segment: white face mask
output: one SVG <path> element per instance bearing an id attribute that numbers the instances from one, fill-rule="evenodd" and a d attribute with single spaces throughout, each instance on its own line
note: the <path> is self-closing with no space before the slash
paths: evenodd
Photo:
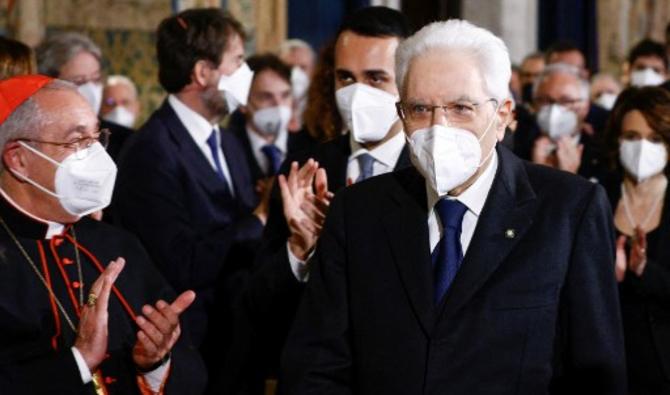
<path id="1" fill-rule="evenodd" d="M 647 86 L 656 86 L 661 84 L 666 80 L 663 76 L 655 71 L 651 68 L 647 68 L 640 70 L 636 70 L 631 73 L 631 85 L 640 87 Z"/>
<path id="2" fill-rule="evenodd" d="M 118 104 L 114 109 L 103 116 L 103 119 L 129 128 L 133 128 L 136 118 L 135 114 L 125 107 Z"/>
<path id="3" fill-rule="evenodd" d="M 448 192 L 461 185 L 471 178 L 482 165 L 494 152 L 495 144 L 483 160 L 480 143 L 488 133 L 493 123 L 493 118 L 485 131 L 479 139 L 470 131 L 450 126 L 436 125 L 415 131 L 407 139 L 411 153 L 410 157 L 413 164 L 428 182 L 439 197 L 446 196 Z"/>
<path id="4" fill-rule="evenodd" d="M 231 113 L 235 111 L 240 105 L 246 105 L 254 74 L 245 62 L 234 72 L 234 73 L 228 76 L 224 75 L 221 76 L 218 85 L 218 89 L 225 99 L 228 107 L 228 112 Z"/>
<path id="5" fill-rule="evenodd" d="M 44 192 L 58 199 L 61 205 L 68 213 L 80 217 L 105 208 L 110 204 L 117 171 L 116 165 L 100 143 L 95 143 L 86 149 L 68 156 L 60 163 L 27 144 L 18 142 L 23 146 L 34 153 L 57 166 L 54 183 L 55 187 L 55 193 L 27 177 L 10 169 L 15 176 L 29 183 Z"/>
<path id="6" fill-rule="evenodd" d="M 350 85 L 336 90 L 336 100 L 340 114 L 345 124 L 355 140 L 360 143 L 377 142 L 382 141 L 398 118 L 395 105 L 398 100 L 398 97 L 379 89 L 360 83 Z"/>
<path id="7" fill-rule="evenodd" d="M 266 135 L 277 135 L 282 132 L 285 132 L 291 119 L 292 111 L 290 107 L 284 106 L 277 106 L 275 107 L 266 108 L 255 111 L 252 117 L 252 121 L 255 127 L 262 133 Z"/>
<path id="8" fill-rule="evenodd" d="M 625 170 L 636 178 L 638 182 L 646 180 L 650 177 L 660 173 L 665 169 L 667 162 L 667 149 L 663 143 L 653 143 L 645 139 L 632 141 L 630 140 L 623 140 L 619 146 L 620 161 Z"/>
<path id="9" fill-rule="evenodd" d="M 595 103 L 608 110 L 612 110 L 617 99 L 618 95 L 613 93 L 603 92 L 595 101 Z"/>
<path id="10" fill-rule="evenodd" d="M 103 85 L 101 84 L 90 81 L 77 87 L 78 91 L 87 101 L 91 106 L 95 114 L 98 115 L 101 107 L 103 90 Z"/>
<path id="11" fill-rule="evenodd" d="M 303 98 L 306 94 L 310 84 L 310 80 L 308 75 L 298 66 L 294 66 L 291 71 L 291 76 L 292 94 L 295 99 L 299 99 Z"/>
<path id="12" fill-rule="evenodd" d="M 540 129 L 548 135 L 554 141 L 559 140 L 562 136 L 571 135 L 576 131 L 578 124 L 577 114 L 566 107 L 558 104 L 553 104 L 542 106 L 537 114 L 537 122 Z"/>

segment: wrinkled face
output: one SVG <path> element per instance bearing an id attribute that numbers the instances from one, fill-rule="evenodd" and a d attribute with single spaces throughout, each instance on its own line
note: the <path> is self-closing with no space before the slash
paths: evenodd
<path id="1" fill-rule="evenodd" d="M 228 110 L 226 102 L 224 98 L 218 90 L 218 83 L 222 75 L 231 76 L 244 62 L 244 47 L 242 39 L 238 34 L 234 34 L 230 38 L 222 56 L 222 60 L 220 64 L 215 67 L 208 63 L 202 70 L 202 78 L 205 84 L 205 88 L 201 95 L 204 103 L 211 113 L 222 116 L 227 114 Z"/>
<path id="2" fill-rule="evenodd" d="M 45 123 L 34 139 L 46 142 L 59 143 L 71 143 L 79 139 L 97 136 L 98 128 L 98 120 L 90 106 L 82 96 L 75 92 L 62 90 L 56 91 L 42 90 L 33 96 L 45 117 Z M 51 191 L 55 190 L 55 177 L 57 166 L 21 145 L 16 140 L 6 144 L 3 154 L 3 158 L 6 168 L 22 174 Z M 72 222 L 78 219 L 65 211 L 56 198 L 49 195 L 32 186 L 28 189 L 31 194 L 31 199 L 51 216 L 45 219 L 63 223 Z M 75 148 L 38 142 L 25 142 L 34 148 L 59 163 L 75 152 Z"/>
<path id="3" fill-rule="evenodd" d="M 96 57 L 90 53 L 85 51 L 81 51 L 61 67 L 58 78 L 66 80 L 78 85 L 82 85 L 88 82 L 92 82 L 98 84 L 102 84 L 102 76 L 100 63 Z"/>
<path id="4" fill-rule="evenodd" d="M 103 99 L 100 114 L 104 116 L 118 106 L 123 106 L 137 116 L 139 112 L 139 100 L 130 87 L 125 84 L 120 83 L 118 84 L 106 86 L 103 91 Z"/>
<path id="5" fill-rule="evenodd" d="M 371 37 L 359 35 L 350 31 L 344 31 L 338 37 L 335 48 L 335 90 L 356 83 L 363 83 L 385 91 L 393 95 L 398 96 L 398 91 L 395 81 L 395 54 L 399 41 L 396 37 Z"/>
<path id="6" fill-rule="evenodd" d="M 545 105 L 558 104 L 563 106 L 576 113 L 580 122 L 584 121 L 589 110 L 589 103 L 588 98 L 584 97 L 584 92 L 582 89 L 580 80 L 573 75 L 565 73 L 553 73 L 542 80 L 538 87 L 533 100 L 533 105 L 536 111 Z"/>
<path id="7" fill-rule="evenodd" d="M 285 63 L 291 66 L 296 66 L 301 68 L 307 75 L 311 77 L 315 66 L 315 58 L 313 54 L 309 49 L 300 47 L 296 47 L 281 56 L 281 60 Z"/>
<path id="8" fill-rule="evenodd" d="M 506 100 L 500 111 L 496 111 L 497 103 L 485 90 L 485 83 L 475 58 L 468 54 L 457 51 L 433 50 L 414 58 L 411 62 L 405 80 L 405 88 L 400 97 L 405 114 L 403 118 L 406 133 L 411 136 L 415 131 L 435 125 L 451 126 L 470 131 L 478 140 L 490 128 L 489 132 L 480 142 L 482 153 L 486 154 L 492 149 L 496 142 L 504 137 L 505 123 L 508 114 L 510 102 Z M 434 109 L 433 106 L 445 106 L 451 109 L 438 108 Z"/>

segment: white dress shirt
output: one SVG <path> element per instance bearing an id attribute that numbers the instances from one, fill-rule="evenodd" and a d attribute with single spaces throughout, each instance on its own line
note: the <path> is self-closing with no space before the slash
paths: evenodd
<path id="1" fill-rule="evenodd" d="M 353 139 L 353 135 L 350 134 L 351 155 L 349 156 L 347 170 L 347 185 L 356 182 L 362 171 L 358 157 L 363 154 L 367 153 L 374 158 L 373 169 L 373 176 L 375 176 L 393 171 L 396 165 L 405 143 L 405 135 L 402 130 L 393 137 L 387 141 L 371 150 L 366 149 Z"/>
<path id="2" fill-rule="evenodd" d="M 498 159 L 497 152 L 493 151 L 489 165 L 474 183 L 457 197 L 451 197 L 447 196 L 447 198 L 457 200 L 466 206 L 467 210 L 463 218 L 460 238 L 463 254 L 465 256 L 471 241 L 478 222 L 479 217 L 493 183 L 498 166 Z M 426 183 L 428 206 L 428 222 L 430 250 L 433 251 L 441 239 L 443 231 L 439 218 L 435 212 L 434 207 L 439 198 L 436 192 Z"/>
<path id="3" fill-rule="evenodd" d="M 347 185 L 356 181 L 362 171 L 357 157 L 365 153 L 367 153 L 375 159 L 373 166 L 373 176 L 375 176 L 393 171 L 397 163 L 405 145 L 405 135 L 402 130 L 389 140 L 369 151 L 353 140 L 352 134 L 350 136 L 351 154 L 348 159 L 347 176 Z M 287 249 L 289 261 L 293 273 L 297 280 L 301 282 L 307 282 L 309 278 L 309 271 L 305 262 L 298 259 L 291 251 L 287 241 Z"/>
<path id="4" fill-rule="evenodd" d="M 171 93 L 168 97 L 168 102 L 175 112 L 177 116 L 214 170 L 217 171 L 217 167 L 207 141 L 213 130 L 216 130 L 217 136 L 217 148 L 219 160 L 223 172 L 232 195 L 234 196 L 234 188 L 230 172 L 223 152 L 221 148 L 221 139 L 219 126 L 211 123 L 199 114 L 187 106 Z"/>
<path id="5" fill-rule="evenodd" d="M 285 159 L 287 151 L 288 131 L 286 130 L 280 132 L 273 143 L 269 143 L 255 132 L 247 125 L 246 132 L 251 146 L 252 152 L 258 165 L 263 172 L 267 172 L 270 164 L 268 158 L 262 150 L 263 147 L 269 144 L 274 144 L 279 150 L 281 154 L 281 161 Z"/>

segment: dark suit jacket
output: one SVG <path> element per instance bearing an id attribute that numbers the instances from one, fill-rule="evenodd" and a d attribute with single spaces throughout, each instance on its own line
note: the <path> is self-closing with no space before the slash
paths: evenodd
<path id="1" fill-rule="evenodd" d="M 629 381 L 631 393 L 640 394 L 661 394 L 670 392 L 670 249 L 667 242 L 670 238 L 670 193 L 666 193 L 660 225 L 647 235 L 647 262 L 643 275 L 639 277 L 628 270 L 623 282 L 619 286 L 624 330 Z M 616 209 L 621 197 L 621 183 L 622 177 L 618 176 L 611 179 L 606 185 L 612 208 Z"/>
<path id="2" fill-rule="evenodd" d="M 246 129 L 246 121 L 244 117 L 238 110 L 233 114 L 226 130 L 232 133 L 238 140 L 243 149 L 251 174 L 252 181 L 254 186 L 258 180 L 268 177 L 266 169 L 261 169 L 254 154 Z M 305 130 L 294 133 L 288 132 L 287 147 L 287 156 L 299 152 L 312 148 L 317 143 Z"/>
<path id="3" fill-rule="evenodd" d="M 237 352 L 232 353 L 225 373 L 222 377 L 227 386 L 231 386 L 230 393 L 254 393 L 254 390 L 239 388 L 250 382 L 262 382 L 268 372 L 276 373 L 280 352 L 291 324 L 304 287 L 303 283 L 298 282 L 291 270 L 286 247 L 286 243 L 290 233 L 284 217 L 281 196 L 277 183 L 275 183 L 270 202 L 270 208 L 268 220 L 259 252 L 256 259 L 254 273 L 241 300 L 238 322 L 246 324 L 240 324 L 236 341 Z M 288 174 L 292 162 L 296 161 L 301 165 L 311 158 L 315 159 L 327 172 L 330 191 L 337 192 L 345 188 L 348 162 L 351 151 L 349 135 L 343 135 L 331 141 L 313 146 L 313 148 L 288 155 L 279 174 Z M 405 146 L 394 169 L 403 169 L 411 165 L 407 148 Z"/>
<path id="4" fill-rule="evenodd" d="M 251 212 L 257 200 L 242 151 L 236 139 L 227 133 L 221 133 L 222 147 L 230 171 L 235 192 L 234 199 L 224 193 L 224 185 L 178 118 L 171 106 L 166 101 L 131 139 L 122 153 L 114 199 L 114 205 L 117 222 L 137 235 L 163 274 L 177 291 L 192 289 L 198 294 L 195 304 L 187 311 L 186 317 L 191 323 L 194 344 L 201 345 L 210 318 L 219 318 L 222 314 L 210 314 L 215 304 L 216 293 L 224 276 L 242 266 L 249 266 L 253 257 L 248 256 L 245 245 L 259 239 L 262 232 L 262 224 Z"/>
<path id="5" fill-rule="evenodd" d="M 99 118 L 100 126 L 99 124 L 100 129 L 110 129 L 110 134 L 109 143 L 107 147 L 107 151 L 112 158 L 116 162 L 126 141 L 134 132 L 133 130 L 124 126 Z"/>
<path id="6" fill-rule="evenodd" d="M 574 393 L 623 394 L 625 390 L 625 368 L 622 332 L 613 267 L 614 238 L 609 204 L 602 188 L 572 175 L 520 161 L 504 147 L 498 147 L 500 165 L 461 268 L 440 307 L 433 305 L 433 288 L 424 179 L 412 168 L 377 177 L 342 191 L 334 200 L 316 250 L 311 275 L 282 357 L 282 386 L 286 394 L 517 394 Z"/>

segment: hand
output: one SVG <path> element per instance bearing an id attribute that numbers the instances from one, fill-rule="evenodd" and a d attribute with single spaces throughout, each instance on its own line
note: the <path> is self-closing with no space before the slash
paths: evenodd
<path id="1" fill-rule="evenodd" d="M 541 136 L 535 140 L 531 155 L 531 159 L 533 163 L 554 167 L 554 165 L 551 159 L 553 148 L 554 150 L 554 145 L 550 138 L 546 136 Z"/>
<path id="2" fill-rule="evenodd" d="M 635 228 L 635 235 L 632 240 L 632 244 L 630 254 L 628 261 L 628 269 L 636 274 L 638 277 L 642 275 L 646 266 L 647 260 L 646 250 L 647 246 L 646 237 L 645 233 L 639 228 Z"/>
<path id="3" fill-rule="evenodd" d="M 154 307 L 147 305 L 143 306 L 142 310 L 143 316 L 138 316 L 136 322 L 140 329 L 137 335 L 137 340 L 133 348 L 132 353 L 133 361 L 138 368 L 145 370 L 162 360 L 172 349 L 179 337 L 181 332 L 179 321 L 179 316 L 192 304 L 196 297 L 194 291 L 186 291 L 179 296 L 171 305 L 160 299 Z"/>
<path id="4" fill-rule="evenodd" d="M 627 268 L 627 258 L 625 250 L 625 245 L 627 238 L 624 234 L 618 237 L 616 244 L 616 252 L 615 271 L 615 275 L 618 283 L 623 282 Z"/>
<path id="5" fill-rule="evenodd" d="M 124 258 L 118 258 L 108 265 L 105 270 L 91 286 L 89 293 L 95 296 L 97 299 L 93 305 L 89 306 L 88 302 L 83 306 L 76 338 L 74 346 L 80 352 L 90 371 L 96 370 L 99 365 L 103 360 L 107 351 L 108 343 L 108 305 L 110 293 L 114 283 L 124 266 L 125 262 Z"/>
<path id="6" fill-rule="evenodd" d="M 565 171 L 576 174 L 580 167 L 583 151 L 583 144 L 579 144 L 575 145 L 571 136 L 562 136 L 557 142 L 557 148 L 556 152 L 558 164 L 558 168 Z"/>
<path id="7" fill-rule="evenodd" d="M 273 182 L 274 184 L 275 176 L 258 180 L 255 190 L 258 194 L 260 198 L 260 202 L 254 211 L 253 214 L 257 216 L 263 225 L 266 225 L 269 209 L 269 204 L 271 193 Z"/>
<path id="8" fill-rule="evenodd" d="M 327 175 L 325 169 L 318 169 L 318 163 L 310 159 L 302 168 L 298 169 L 298 163 L 292 163 L 288 178 L 283 175 L 279 177 L 279 183 L 281 190 L 284 209 L 284 215 L 291 232 L 289 239 L 289 247 L 291 251 L 298 259 L 306 260 L 313 249 L 320 233 L 330 201 L 334 195 L 328 189 Z M 316 194 L 312 191 L 316 188 Z"/>
<path id="9" fill-rule="evenodd" d="M 102 221 L 103 216 L 103 212 L 102 210 L 98 210 L 88 215 L 93 219 L 98 221 Z"/>

